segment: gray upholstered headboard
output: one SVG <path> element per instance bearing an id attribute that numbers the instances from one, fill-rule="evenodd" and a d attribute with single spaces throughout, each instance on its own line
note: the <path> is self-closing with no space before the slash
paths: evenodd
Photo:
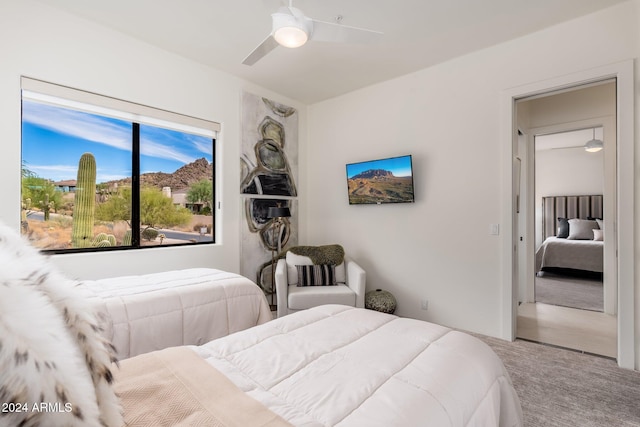
<path id="1" fill-rule="evenodd" d="M 542 198 L 542 225 L 543 239 L 556 235 L 558 226 L 557 218 L 566 218 L 570 219 L 575 218 L 585 219 L 590 218 L 603 218 L 603 195 L 583 195 L 581 196 L 551 196 Z"/>

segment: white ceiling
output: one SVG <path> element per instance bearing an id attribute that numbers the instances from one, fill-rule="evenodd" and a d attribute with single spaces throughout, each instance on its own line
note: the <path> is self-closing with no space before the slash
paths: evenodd
<path id="1" fill-rule="evenodd" d="M 311 18 L 323 21 L 332 21 L 340 14 L 344 25 L 373 29 L 384 32 L 383 40 L 375 45 L 353 45 L 311 42 L 298 49 L 278 48 L 252 66 L 242 65 L 242 60 L 272 31 L 270 14 L 283 4 L 283 0 L 37 0 L 43 3 L 97 22 L 167 50 L 250 81 L 290 98 L 309 104 L 340 95 L 356 89 L 422 69 L 458 56 L 539 30 L 625 1 L 620 0 L 294 0 L 293 4 Z"/>

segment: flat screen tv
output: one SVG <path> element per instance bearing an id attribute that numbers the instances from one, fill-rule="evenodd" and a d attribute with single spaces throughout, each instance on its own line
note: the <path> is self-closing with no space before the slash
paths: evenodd
<path id="1" fill-rule="evenodd" d="M 414 202 L 414 192 L 412 162 L 411 154 L 403 156 L 346 164 L 349 204 L 353 205 L 358 204 L 409 203 Z"/>

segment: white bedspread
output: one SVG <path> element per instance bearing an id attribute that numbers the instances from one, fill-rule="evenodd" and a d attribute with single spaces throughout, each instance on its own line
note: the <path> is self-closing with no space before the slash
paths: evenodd
<path id="1" fill-rule="evenodd" d="M 87 295 L 98 311 L 107 316 L 107 334 L 116 348 L 119 359 L 178 345 L 198 345 L 220 337 L 264 323 L 272 319 L 270 309 L 263 292 L 254 282 L 240 275 L 219 270 L 206 268 L 194 268 L 182 270 L 134 276 L 126 276 L 82 282 Z"/>
<path id="2" fill-rule="evenodd" d="M 327 305 L 295 313 L 254 328 L 212 341 L 194 350 L 230 379 L 241 389 L 296 426 L 438 426 L 522 426 L 522 414 L 519 401 L 501 361 L 486 344 L 472 336 L 430 323 L 347 306 Z"/>

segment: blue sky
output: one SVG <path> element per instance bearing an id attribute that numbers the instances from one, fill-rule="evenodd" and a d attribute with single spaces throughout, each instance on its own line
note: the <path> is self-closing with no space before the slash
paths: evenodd
<path id="1" fill-rule="evenodd" d="M 76 179 L 78 161 L 83 153 L 90 152 L 96 157 L 98 183 L 131 176 L 131 123 L 119 119 L 115 119 L 65 108 L 23 100 L 22 113 L 22 160 L 25 167 L 40 177 L 56 181 L 71 179 Z M 141 157 L 140 161 L 141 173 L 152 172 L 162 172 L 171 173 L 184 165 L 203 157 L 213 162 L 211 138 L 147 125 L 141 125 Z"/>
<path id="2" fill-rule="evenodd" d="M 375 160 L 360 163 L 348 164 L 347 167 L 347 177 L 350 178 L 362 172 L 372 169 L 383 169 L 392 172 L 395 177 L 411 176 L 411 156 L 403 156 L 401 157 L 397 157 L 385 159 Z"/>

